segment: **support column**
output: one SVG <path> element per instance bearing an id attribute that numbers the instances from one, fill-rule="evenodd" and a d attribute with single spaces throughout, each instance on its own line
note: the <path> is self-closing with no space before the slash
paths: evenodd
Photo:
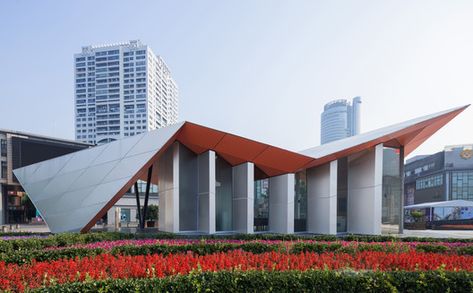
<path id="1" fill-rule="evenodd" d="M 137 211 L 138 221 L 138 225 L 139 229 L 143 229 L 144 227 L 143 222 L 143 218 L 141 214 L 140 198 L 139 195 L 138 182 L 135 182 L 134 185 L 135 195 L 136 199 Z"/>
<path id="2" fill-rule="evenodd" d="M 295 177 L 293 173 L 272 177 L 269 180 L 269 232 L 289 234 L 294 233 L 294 192 L 295 194 L 294 185 Z"/>
<path id="3" fill-rule="evenodd" d="M 307 231 L 311 233 L 324 234 L 337 234 L 337 175 L 338 165 L 336 160 L 318 167 L 307 169 Z"/>
<path id="4" fill-rule="evenodd" d="M 253 233 L 254 217 L 254 164 L 249 162 L 233 167 L 233 182 L 232 186 L 233 192 L 233 203 L 232 207 L 233 211 L 233 228 L 236 232 L 243 233 Z"/>
<path id="5" fill-rule="evenodd" d="M 159 222 L 159 229 L 163 231 L 176 233 L 179 232 L 179 143 L 175 142 L 171 147 L 170 146 L 158 161 L 159 179 L 158 178 L 159 192 L 159 205 L 160 209 Z"/>
<path id="6" fill-rule="evenodd" d="M 347 210 L 348 218 L 348 232 L 362 234 L 381 234 L 382 193 L 383 157 L 383 144 L 379 144 L 374 148 L 367 151 L 350 156 L 348 162 L 348 206 Z"/>
<path id="7" fill-rule="evenodd" d="M 215 181 L 215 151 L 208 151 L 198 156 L 198 198 L 199 214 L 198 229 L 199 231 L 211 234 L 215 233 L 216 225 L 215 202 L 215 194 L 216 190 Z"/>
<path id="8" fill-rule="evenodd" d="M 404 167 L 404 146 L 400 146 L 399 162 L 399 166 L 401 182 L 401 192 L 400 207 L 399 228 L 399 234 L 403 234 L 404 230 L 404 215 L 405 195 L 405 190 L 404 185 L 405 181 L 404 172 L 405 174 Z"/>
<path id="9" fill-rule="evenodd" d="M 141 229 L 144 229 L 147 218 L 147 212 L 148 206 L 149 196 L 151 181 L 153 166 L 154 165 L 151 165 L 148 170 L 146 187 L 144 203 L 143 208 L 143 212 L 141 220 Z"/>

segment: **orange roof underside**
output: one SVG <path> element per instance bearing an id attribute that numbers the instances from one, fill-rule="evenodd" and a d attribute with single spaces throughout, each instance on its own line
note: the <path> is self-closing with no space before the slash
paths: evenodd
<path id="1" fill-rule="evenodd" d="M 321 165 L 329 162 L 364 150 L 375 146 L 381 143 L 391 147 L 397 147 L 404 146 L 406 156 L 447 123 L 464 110 L 467 106 L 459 109 L 419 123 L 418 123 L 397 131 L 326 156 L 321 158 L 314 158 L 235 135 L 192 123 L 186 122 L 177 134 L 175 139 L 197 154 L 210 150 L 214 151 L 220 156 L 233 166 L 241 164 L 245 162 L 252 162 L 269 177 L 289 173 L 293 173 L 302 169 Z"/>
<path id="2" fill-rule="evenodd" d="M 210 150 L 214 151 L 220 156 L 233 166 L 248 162 L 252 162 L 259 168 L 269 177 L 294 172 L 310 162 L 313 158 L 294 152 L 275 147 L 238 136 L 188 122 L 186 122 L 177 135 L 176 141 L 178 141 L 197 154 Z"/>

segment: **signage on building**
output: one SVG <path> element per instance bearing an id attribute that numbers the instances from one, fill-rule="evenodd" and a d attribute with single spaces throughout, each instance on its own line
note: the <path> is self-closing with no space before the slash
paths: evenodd
<path id="1" fill-rule="evenodd" d="M 460 157 L 466 160 L 472 158 L 473 154 L 473 150 L 469 149 L 467 149 L 463 150 L 460 154 Z"/>

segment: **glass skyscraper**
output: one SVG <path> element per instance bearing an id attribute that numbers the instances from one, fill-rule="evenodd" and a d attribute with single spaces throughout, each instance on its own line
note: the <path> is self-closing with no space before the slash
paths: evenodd
<path id="1" fill-rule="evenodd" d="M 155 55 L 149 47 L 137 40 L 124 43 L 82 47 L 82 52 L 74 55 L 75 93 L 75 139 L 81 141 L 93 144 L 99 144 L 147 131 L 152 130 L 177 122 L 178 116 L 178 88 L 171 75 L 170 71 L 161 57 Z"/>
<path id="2" fill-rule="evenodd" d="M 351 104 L 348 100 L 335 100 L 328 103 L 324 106 L 324 110 L 321 116 L 321 144 L 323 144 L 351 136 L 359 134 L 360 128 L 360 115 L 361 97 L 354 97 Z"/>

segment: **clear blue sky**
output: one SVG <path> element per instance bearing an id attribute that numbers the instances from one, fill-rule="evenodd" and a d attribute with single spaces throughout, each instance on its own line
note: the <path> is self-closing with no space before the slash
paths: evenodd
<path id="1" fill-rule="evenodd" d="M 408 119 L 473 102 L 473 1 L 313 1 L 218 1 L 16 1 L 0 2 L 0 127 L 72 139 L 74 135 L 73 92 L 73 55 L 86 45 L 139 39 L 164 58 L 180 88 L 180 119 L 192 121 L 294 150 L 304 149 L 319 144 L 320 113 L 325 103 L 332 99 L 362 96 L 362 132 Z M 418 149 L 415 154 L 440 151 L 446 144 L 473 143 L 473 109 L 469 109 Z"/>

